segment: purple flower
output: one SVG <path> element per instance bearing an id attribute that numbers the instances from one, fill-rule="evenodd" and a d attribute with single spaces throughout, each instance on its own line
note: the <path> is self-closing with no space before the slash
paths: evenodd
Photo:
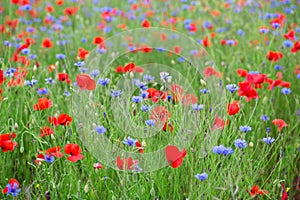
<path id="1" fill-rule="evenodd" d="M 250 132 L 252 130 L 250 126 L 240 126 L 239 130 L 245 133 Z"/>
<path id="2" fill-rule="evenodd" d="M 48 95 L 49 94 L 49 90 L 46 88 L 39 88 L 41 89 L 37 89 L 37 93 L 40 95 Z"/>
<path id="3" fill-rule="evenodd" d="M 228 84 L 227 86 L 226 84 L 226 88 L 229 92 L 233 93 L 239 89 L 239 87 L 235 84 Z"/>
<path id="4" fill-rule="evenodd" d="M 269 145 L 275 141 L 275 139 L 271 137 L 266 137 L 268 138 L 263 138 L 262 141 Z"/>
<path id="5" fill-rule="evenodd" d="M 282 88 L 281 91 L 281 93 L 287 95 L 291 93 L 291 89 L 287 88 Z"/>
<path id="6" fill-rule="evenodd" d="M 203 181 L 207 179 L 208 178 L 208 174 L 204 172 L 205 173 L 197 174 L 196 173 L 195 178 L 201 181 Z"/>
<path id="7" fill-rule="evenodd" d="M 103 134 L 106 133 L 107 129 L 103 126 L 97 126 L 93 129 L 99 134 Z"/>
<path id="8" fill-rule="evenodd" d="M 203 109 L 204 105 L 203 104 L 197 105 L 199 104 L 193 104 L 192 106 L 192 110 L 199 111 Z"/>
<path id="9" fill-rule="evenodd" d="M 123 144 L 125 144 L 129 146 L 135 146 L 137 141 L 136 139 L 130 138 L 129 136 L 123 140 Z"/>
<path id="10" fill-rule="evenodd" d="M 134 103 L 138 103 L 142 101 L 143 98 L 140 96 L 134 96 L 133 95 L 132 100 Z"/>
<path id="11" fill-rule="evenodd" d="M 106 78 L 105 79 L 101 78 L 100 78 L 97 83 L 100 85 L 105 86 L 109 84 L 110 83 L 110 79 Z"/>
<path id="12" fill-rule="evenodd" d="M 246 148 L 248 144 L 247 144 L 246 140 L 238 139 L 237 138 L 234 142 L 234 145 L 238 148 Z"/>
<path id="13" fill-rule="evenodd" d="M 269 119 L 270 118 L 266 115 L 263 115 L 259 118 L 263 121 L 268 121 Z"/>
<path id="14" fill-rule="evenodd" d="M 155 120 L 149 119 L 150 120 L 146 120 L 145 123 L 149 126 L 154 126 L 156 124 Z"/>
<path id="15" fill-rule="evenodd" d="M 222 154 L 223 155 L 230 155 L 234 152 L 231 147 L 226 148 L 224 145 L 219 145 L 221 146 L 217 146 L 213 147 L 213 153 L 220 155 Z"/>
<path id="16" fill-rule="evenodd" d="M 45 155 L 44 157 L 46 162 L 49 163 L 53 163 L 55 159 L 55 157 L 51 155 Z"/>

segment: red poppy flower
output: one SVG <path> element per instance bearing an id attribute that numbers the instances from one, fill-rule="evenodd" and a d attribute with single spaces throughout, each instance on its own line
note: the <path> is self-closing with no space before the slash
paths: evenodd
<path id="1" fill-rule="evenodd" d="M 11 139 L 15 138 L 16 136 L 16 134 L 14 133 L 9 133 L 7 134 L 0 134 L 0 147 L 2 151 L 2 152 L 13 151 L 14 149 L 17 145 L 17 143 L 12 141 Z"/>
<path id="2" fill-rule="evenodd" d="M 249 100 L 259 98 L 257 91 L 253 88 L 252 87 L 250 82 L 248 81 L 243 81 L 245 82 L 240 82 L 239 85 L 240 87 L 238 91 L 238 95 L 241 96 L 245 96 L 247 97 L 247 101 L 251 101 Z"/>
<path id="3" fill-rule="evenodd" d="M 144 151 L 144 150 L 140 142 L 138 140 L 136 143 L 136 149 L 140 152 L 138 153 L 143 153 Z"/>
<path id="4" fill-rule="evenodd" d="M 217 129 L 222 130 L 224 129 L 224 125 L 225 125 L 224 119 L 220 118 L 217 114 L 214 120 L 214 123 L 211 129 L 213 131 Z"/>
<path id="5" fill-rule="evenodd" d="M 0 85 L 4 83 L 6 80 L 5 76 L 4 75 L 3 70 L 0 69 Z"/>
<path id="6" fill-rule="evenodd" d="M 295 53 L 299 51 L 300 49 L 300 41 L 296 41 L 294 44 L 294 45 L 291 50 L 292 53 Z"/>
<path id="7" fill-rule="evenodd" d="M 133 62 L 129 63 L 123 67 L 122 66 L 118 66 L 116 69 L 116 72 L 119 73 L 123 73 L 132 72 L 141 73 L 145 70 L 141 67 L 137 66 L 133 63 L 131 63 Z"/>
<path id="8" fill-rule="evenodd" d="M 147 19 L 142 22 L 142 26 L 145 28 L 149 28 L 151 25 L 150 21 L 148 21 Z"/>
<path id="9" fill-rule="evenodd" d="M 69 157 L 68 155 L 68 160 L 72 162 L 77 162 L 77 161 L 82 159 L 85 157 L 82 155 L 81 154 L 82 151 L 78 144 L 74 144 L 70 143 L 71 144 L 67 144 L 64 149 L 65 153 L 70 155 Z"/>
<path id="10" fill-rule="evenodd" d="M 38 101 L 38 103 L 33 106 L 33 109 L 36 110 L 44 110 L 52 107 L 53 103 L 52 101 L 46 98 L 39 98 Z"/>
<path id="11" fill-rule="evenodd" d="M 219 72 L 212 67 L 206 67 L 203 72 L 203 73 L 205 76 L 205 78 L 209 78 L 211 76 L 215 76 L 219 78 L 222 78 L 222 74 L 223 73 Z"/>
<path id="12" fill-rule="evenodd" d="M 46 155 L 49 155 L 54 156 L 58 158 L 60 158 L 64 156 L 65 155 L 61 152 L 61 148 L 60 146 L 56 146 L 51 148 L 50 148 L 45 151 Z"/>
<path id="13" fill-rule="evenodd" d="M 244 69 L 241 69 L 241 68 L 237 70 L 237 72 L 238 76 L 242 77 L 246 77 L 248 75 L 248 71 Z"/>
<path id="14" fill-rule="evenodd" d="M 79 48 L 78 51 L 78 57 L 82 60 L 86 59 L 87 55 L 88 57 L 89 52 L 90 51 L 88 51 L 83 48 Z"/>
<path id="15" fill-rule="evenodd" d="M 81 90 L 95 90 L 96 86 L 96 84 L 95 80 L 94 80 L 87 74 L 79 74 L 81 75 L 77 75 L 76 78 L 77 84 Z"/>
<path id="16" fill-rule="evenodd" d="M 265 74 L 248 74 L 246 80 L 254 84 L 259 84 L 264 83 L 266 76 Z"/>
<path id="17" fill-rule="evenodd" d="M 79 7 L 77 6 L 73 7 L 71 7 L 65 8 L 64 12 L 66 16 L 67 15 L 72 16 L 76 14 L 76 13 L 79 9 Z"/>
<path id="18" fill-rule="evenodd" d="M 198 102 L 198 98 L 192 94 L 187 94 L 183 96 L 182 100 L 182 104 L 185 105 L 196 104 Z"/>
<path id="19" fill-rule="evenodd" d="M 40 129 L 40 137 L 49 136 L 54 134 L 54 130 L 47 126 L 46 126 Z"/>
<path id="20" fill-rule="evenodd" d="M 288 200 L 288 194 L 285 187 L 284 183 L 282 183 L 282 195 L 281 200 Z"/>
<path id="21" fill-rule="evenodd" d="M 162 130 L 166 132 L 168 131 L 173 132 L 174 130 L 174 129 L 173 125 L 167 122 L 165 122 L 163 127 Z"/>
<path id="22" fill-rule="evenodd" d="M 290 30 L 287 34 L 283 34 L 284 38 L 288 40 L 294 40 L 295 38 L 295 31 L 294 30 Z"/>
<path id="23" fill-rule="evenodd" d="M 180 54 L 181 52 L 181 48 L 179 46 L 175 46 L 174 49 L 175 53 Z"/>
<path id="24" fill-rule="evenodd" d="M 19 183 L 16 179 L 12 178 L 11 178 L 8 183 L 11 187 L 12 188 L 16 189 L 16 191 L 19 187 Z M 7 185 L 2 191 L 3 194 L 5 194 L 9 191 Z"/>
<path id="25" fill-rule="evenodd" d="M 284 120 L 280 119 L 276 119 L 272 120 L 272 123 L 276 126 L 278 127 L 278 131 L 281 131 L 283 127 L 287 127 L 288 125 Z"/>
<path id="26" fill-rule="evenodd" d="M 173 94 L 173 98 L 175 101 L 176 102 L 177 102 L 182 99 L 184 91 L 181 86 L 176 84 L 172 84 L 170 87 L 171 90 Z M 149 94 L 149 91 L 148 92 Z"/>
<path id="27" fill-rule="evenodd" d="M 156 121 L 156 124 L 161 124 L 162 122 L 164 123 L 171 117 L 171 113 L 165 108 L 167 107 L 161 106 L 156 106 L 152 111 L 150 116 L 150 120 L 151 119 Z"/>
<path id="28" fill-rule="evenodd" d="M 207 35 L 202 41 L 203 46 L 208 47 L 212 46 L 211 42 L 208 37 Z"/>
<path id="29" fill-rule="evenodd" d="M 103 38 L 99 36 L 95 36 L 93 42 L 93 44 L 100 44 L 105 40 Z"/>
<path id="30" fill-rule="evenodd" d="M 186 155 L 186 149 L 184 148 L 181 153 L 178 148 L 175 146 L 167 146 L 165 150 L 166 157 L 168 164 L 172 166 L 172 168 L 177 168 L 182 165 L 183 159 Z"/>
<path id="31" fill-rule="evenodd" d="M 117 166 L 120 170 L 130 170 L 134 169 L 134 165 L 137 164 L 137 161 L 134 161 L 132 158 L 132 157 L 121 159 L 120 156 L 117 156 L 116 162 Z"/>
<path id="32" fill-rule="evenodd" d="M 48 121 L 49 121 L 51 125 L 58 126 L 58 122 L 56 117 L 50 116 L 48 117 Z"/>
<path id="33" fill-rule="evenodd" d="M 67 73 L 59 73 L 58 76 L 59 81 L 63 82 L 66 81 L 66 83 L 70 84 L 71 83 L 71 79 L 70 81 L 69 77 Z"/>
<path id="34" fill-rule="evenodd" d="M 239 101 L 233 101 L 233 103 L 229 103 L 227 106 L 227 112 L 229 116 L 234 115 L 238 113 L 240 109 L 240 106 Z"/>
<path id="35" fill-rule="evenodd" d="M 259 195 L 263 195 L 268 194 L 268 191 L 264 190 L 262 190 L 258 187 L 260 186 L 254 185 L 249 193 L 250 195 L 254 197 L 254 196 Z M 248 190 L 247 191 L 248 193 Z"/>
<path id="36" fill-rule="evenodd" d="M 66 126 L 70 125 L 70 124 L 72 121 L 72 117 L 67 114 L 60 114 L 57 119 L 58 124 L 61 125 Z"/>
<path id="37" fill-rule="evenodd" d="M 279 59 L 283 58 L 283 54 L 281 52 L 277 52 L 269 51 L 266 57 L 267 57 L 267 59 L 273 62 L 277 62 Z"/>
<path id="38" fill-rule="evenodd" d="M 52 48 L 53 47 L 53 43 L 52 42 L 49 38 L 45 38 L 42 43 L 42 47 L 45 48 Z"/>

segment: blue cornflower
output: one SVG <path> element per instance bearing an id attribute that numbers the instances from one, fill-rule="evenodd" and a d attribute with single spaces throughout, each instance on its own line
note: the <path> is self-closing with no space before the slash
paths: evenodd
<path id="1" fill-rule="evenodd" d="M 298 74 L 296 75 L 297 79 L 300 79 L 300 74 Z"/>
<path id="2" fill-rule="evenodd" d="M 197 174 L 196 173 L 195 178 L 201 181 L 203 181 L 207 179 L 208 178 L 208 174 L 204 172 L 205 173 Z"/>
<path id="3" fill-rule="evenodd" d="M 107 50 L 104 48 L 98 48 L 97 47 L 96 52 L 100 54 L 104 54 Z"/>
<path id="4" fill-rule="evenodd" d="M 230 155 L 234 152 L 231 147 L 226 148 L 226 147 L 223 146 L 225 145 L 219 145 L 221 146 L 217 146 L 213 147 L 213 153 L 221 155 L 221 154 L 224 155 Z"/>
<path id="5" fill-rule="evenodd" d="M 56 58 L 59 59 L 65 59 L 67 57 L 63 54 L 56 54 Z"/>
<path id="6" fill-rule="evenodd" d="M 294 45 L 292 41 L 288 40 L 285 40 L 283 43 L 285 47 L 290 48 L 294 46 L 292 45 Z"/>
<path id="7" fill-rule="evenodd" d="M 185 58 L 181 57 L 179 57 L 178 60 L 178 62 L 184 62 L 185 60 Z"/>
<path id="8" fill-rule="evenodd" d="M 140 96 L 134 96 L 133 95 L 132 100 L 134 103 L 138 103 L 142 101 L 143 98 Z"/>
<path id="9" fill-rule="evenodd" d="M 250 132 L 252 130 L 250 126 L 240 126 L 239 130 L 245 133 Z"/>
<path id="10" fill-rule="evenodd" d="M 283 67 L 279 65 L 275 65 L 274 68 L 276 70 L 281 70 Z"/>
<path id="11" fill-rule="evenodd" d="M 201 89 L 200 92 L 201 93 L 205 94 L 210 92 L 210 90 L 206 89 Z"/>
<path id="12" fill-rule="evenodd" d="M 81 67 L 85 65 L 85 62 L 83 61 L 79 61 L 75 63 L 74 62 L 74 66 Z"/>
<path id="13" fill-rule="evenodd" d="M 65 90 L 63 94 L 64 95 L 68 97 L 72 95 L 71 94 L 69 91 Z"/>
<path id="14" fill-rule="evenodd" d="M 48 84 L 54 84 L 56 82 L 50 77 L 45 79 L 47 85 Z"/>
<path id="15" fill-rule="evenodd" d="M 262 141 L 269 145 L 270 144 L 274 142 L 275 140 L 275 139 L 271 137 L 266 137 L 268 138 L 263 138 Z"/>
<path id="16" fill-rule="evenodd" d="M 150 126 L 154 126 L 156 124 L 155 120 L 150 119 L 145 121 L 146 125 Z"/>
<path id="17" fill-rule="evenodd" d="M 86 73 L 88 70 L 88 68 L 86 68 L 80 67 L 79 70 L 81 73 Z"/>
<path id="18" fill-rule="evenodd" d="M 266 133 L 269 134 L 271 130 L 271 128 L 269 127 L 266 128 Z"/>
<path id="19" fill-rule="evenodd" d="M 129 137 L 125 138 L 124 137 L 123 144 L 125 144 L 129 146 L 135 146 L 137 141 L 138 141 L 138 140 L 131 138 L 128 136 Z"/>
<path id="20" fill-rule="evenodd" d="M 192 110 L 199 111 L 203 109 L 204 105 L 202 104 L 197 105 L 199 104 L 193 104 L 192 106 Z"/>
<path id="21" fill-rule="evenodd" d="M 40 95 L 48 95 L 49 94 L 49 90 L 46 88 L 39 88 L 38 90 L 37 88 L 37 93 Z"/>
<path id="22" fill-rule="evenodd" d="M 248 144 L 247 144 L 246 140 L 238 139 L 237 138 L 234 142 L 234 145 L 238 148 L 246 148 Z"/>
<path id="23" fill-rule="evenodd" d="M 141 94 L 142 99 L 143 98 L 147 98 L 149 94 L 147 91 L 142 91 Z"/>
<path id="24" fill-rule="evenodd" d="M 117 97 L 121 95 L 123 93 L 119 90 L 111 90 L 111 93 L 110 93 L 112 97 Z"/>
<path id="25" fill-rule="evenodd" d="M 237 34 L 243 36 L 244 35 L 244 31 L 241 29 L 240 28 L 237 32 Z"/>
<path id="26" fill-rule="evenodd" d="M 281 93 L 287 95 L 291 93 L 291 89 L 287 88 L 282 88 L 281 91 Z"/>
<path id="27" fill-rule="evenodd" d="M 143 82 L 140 82 L 138 85 L 141 90 L 147 90 L 148 88 L 148 87 L 147 83 Z"/>
<path id="28" fill-rule="evenodd" d="M 14 68 L 8 68 L 5 72 L 6 77 L 10 77 L 14 76 L 14 74 L 17 70 Z"/>
<path id="29" fill-rule="evenodd" d="M 31 81 L 27 80 L 25 80 L 25 85 L 32 87 L 37 83 L 37 80 L 33 79 Z"/>
<path id="30" fill-rule="evenodd" d="M 99 75 L 100 73 L 100 71 L 98 70 L 93 70 L 90 72 L 90 76 L 95 77 Z"/>
<path id="31" fill-rule="evenodd" d="M 53 163 L 55 159 L 54 156 L 50 155 L 45 155 L 44 157 L 45 161 L 49 163 Z"/>
<path id="32" fill-rule="evenodd" d="M 14 183 L 13 186 L 11 184 L 7 184 L 6 186 L 7 190 L 7 193 L 5 194 L 9 195 L 9 194 L 13 196 L 16 196 L 20 193 L 21 189 L 20 189 L 18 184 L 16 183 Z"/>
<path id="33" fill-rule="evenodd" d="M 168 95 L 167 98 L 168 101 L 170 102 L 173 97 L 171 96 L 173 95 Z"/>
<path id="34" fill-rule="evenodd" d="M 226 40 L 226 44 L 230 46 L 231 46 L 235 44 L 235 41 L 233 40 Z"/>
<path id="35" fill-rule="evenodd" d="M 33 60 L 37 58 L 38 57 L 34 54 L 30 54 L 29 56 L 29 60 Z"/>
<path id="36" fill-rule="evenodd" d="M 173 76 L 168 75 L 170 74 L 166 72 L 160 72 L 160 77 L 163 82 L 167 82 L 166 81 L 168 82 L 171 81 L 172 77 Z"/>
<path id="37" fill-rule="evenodd" d="M 146 105 L 142 105 L 141 108 L 142 111 L 144 112 L 148 112 L 151 108 L 151 107 Z"/>
<path id="38" fill-rule="evenodd" d="M 263 121 L 268 121 L 269 119 L 270 118 L 266 115 L 263 115 L 259 118 Z"/>
<path id="39" fill-rule="evenodd" d="M 143 80 L 145 81 L 149 81 L 147 82 L 152 81 L 154 80 L 154 77 L 150 75 L 146 74 L 143 76 Z"/>
<path id="40" fill-rule="evenodd" d="M 110 79 L 107 78 L 103 79 L 105 78 L 100 78 L 97 83 L 100 85 L 105 86 L 109 84 L 110 83 Z"/>
<path id="41" fill-rule="evenodd" d="M 239 89 L 239 87 L 235 84 L 228 84 L 227 86 L 226 84 L 226 88 L 229 92 L 233 93 Z"/>
<path id="42" fill-rule="evenodd" d="M 97 126 L 93 129 L 99 134 L 103 134 L 106 133 L 107 129 L 103 126 Z"/>

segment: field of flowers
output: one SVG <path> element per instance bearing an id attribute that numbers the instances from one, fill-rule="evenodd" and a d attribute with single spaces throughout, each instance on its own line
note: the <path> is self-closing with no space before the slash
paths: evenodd
<path id="1" fill-rule="evenodd" d="M 190 199 L 300 199 L 300 7 L 300 0 L 237 0 L 215 1 L 169 0 L 0 0 L 0 126 L 0 199 Z"/>

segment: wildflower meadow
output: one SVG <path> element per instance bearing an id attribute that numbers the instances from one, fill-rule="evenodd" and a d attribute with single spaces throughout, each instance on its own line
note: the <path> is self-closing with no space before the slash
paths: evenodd
<path id="1" fill-rule="evenodd" d="M 118 199 L 189 200 L 212 199 L 216 200 L 259 199 L 300 200 L 300 0 L 229 0 L 223 1 L 181 0 L 0 0 L 0 176 L 0 199 L 59 199 Z"/>

